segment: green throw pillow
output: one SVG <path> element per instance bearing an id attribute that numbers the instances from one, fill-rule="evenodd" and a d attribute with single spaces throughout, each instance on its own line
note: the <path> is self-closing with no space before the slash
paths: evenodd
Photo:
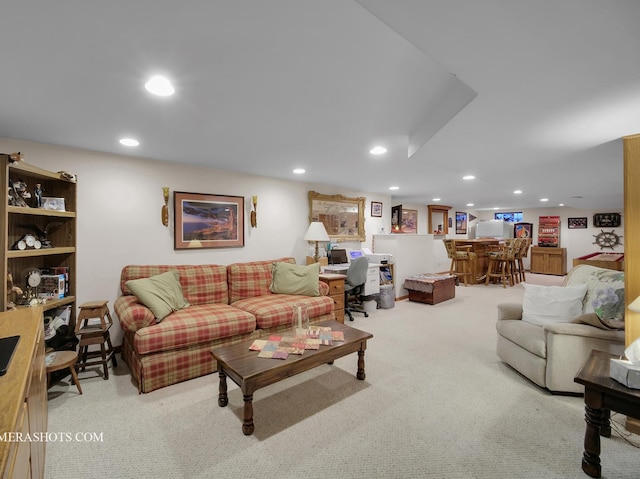
<path id="1" fill-rule="evenodd" d="M 276 262 L 273 267 L 272 282 L 269 289 L 274 293 L 295 295 L 320 296 L 318 285 L 319 277 L 319 262 L 306 266 L 280 262 Z"/>
<path id="2" fill-rule="evenodd" d="M 178 271 L 168 271 L 168 272 L 147 278 L 143 278 L 135 280 L 130 280 L 126 282 L 126 287 L 137 297 L 139 301 L 150 309 L 159 322 L 172 312 L 189 306 L 189 304 L 183 296 L 182 289 L 179 279 L 179 275 Z"/>

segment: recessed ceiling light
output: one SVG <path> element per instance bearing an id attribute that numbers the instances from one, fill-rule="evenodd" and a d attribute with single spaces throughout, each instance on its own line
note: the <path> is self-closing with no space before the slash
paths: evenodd
<path id="1" fill-rule="evenodd" d="M 498 210 L 501 208 L 497 207 L 493 207 L 493 210 Z"/>
<path id="2" fill-rule="evenodd" d="M 541 202 L 545 202 L 549 201 L 548 198 L 541 198 L 540 200 Z"/>
<path id="3" fill-rule="evenodd" d="M 522 190 L 515 190 L 514 189 L 513 194 L 522 194 Z"/>
<path id="4" fill-rule="evenodd" d="M 561 207 L 565 205 L 563 203 L 559 203 L 559 207 L 560 205 Z"/>
<path id="5" fill-rule="evenodd" d="M 475 176 L 471 175 L 470 175 L 463 176 L 462 180 L 471 180 L 475 179 Z"/>
<path id="6" fill-rule="evenodd" d="M 173 86 L 169 80 L 165 77 L 161 76 L 154 76 L 145 84 L 145 88 L 151 93 L 160 96 L 169 96 L 174 94 L 175 90 Z"/>
<path id="7" fill-rule="evenodd" d="M 388 190 L 399 190 L 399 186 L 392 186 L 388 188 L 390 189 Z"/>
<path id="8" fill-rule="evenodd" d="M 123 138 L 119 140 L 119 143 L 125 146 L 134 147 L 139 146 L 139 141 L 132 138 Z"/>
<path id="9" fill-rule="evenodd" d="M 297 168 L 293 170 L 294 175 L 295 174 L 303 174 L 307 171 L 305 169 L 301 168 Z"/>
<path id="10" fill-rule="evenodd" d="M 435 202 L 440 201 L 441 201 L 441 198 L 433 198 L 432 201 L 437 201 Z"/>
<path id="11" fill-rule="evenodd" d="M 467 203 L 466 206 L 470 206 L 468 207 L 474 206 L 474 203 Z"/>
<path id="12" fill-rule="evenodd" d="M 387 149 L 384 147 L 380 146 L 376 146 L 370 150 L 370 153 L 374 155 L 381 155 L 387 152 Z"/>

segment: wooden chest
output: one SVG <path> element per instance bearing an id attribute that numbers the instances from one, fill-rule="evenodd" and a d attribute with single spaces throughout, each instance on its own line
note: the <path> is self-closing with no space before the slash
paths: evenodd
<path id="1" fill-rule="evenodd" d="M 421 302 L 434 305 L 455 297 L 456 276 L 452 276 L 418 275 L 419 276 L 410 277 L 405 280 L 405 288 L 409 293 L 409 300 L 419 302 Z"/>

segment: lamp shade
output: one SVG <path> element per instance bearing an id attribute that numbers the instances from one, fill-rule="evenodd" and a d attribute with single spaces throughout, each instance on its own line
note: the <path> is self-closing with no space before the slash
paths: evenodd
<path id="1" fill-rule="evenodd" d="M 330 241 L 329 235 L 327 233 L 323 223 L 319 222 L 311 222 L 307 231 L 304 237 L 304 240 L 309 241 Z"/>
<path id="2" fill-rule="evenodd" d="M 628 308 L 632 311 L 636 312 L 640 312 L 640 296 L 628 305 Z"/>

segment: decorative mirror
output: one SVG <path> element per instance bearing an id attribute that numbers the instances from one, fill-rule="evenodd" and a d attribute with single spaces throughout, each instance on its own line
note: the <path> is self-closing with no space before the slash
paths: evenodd
<path id="1" fill-rule="evenodd" d="M 341 241 L 347 240 L 365 242 L 364 215 L 365 197 L 350 198 L 339 195 L 325 195 L 312 191 L 308 192 L 310 212 L 309 217 L 310 222 L 318 221 L 323 223 L 328 234 L 332 240 Z"/>

